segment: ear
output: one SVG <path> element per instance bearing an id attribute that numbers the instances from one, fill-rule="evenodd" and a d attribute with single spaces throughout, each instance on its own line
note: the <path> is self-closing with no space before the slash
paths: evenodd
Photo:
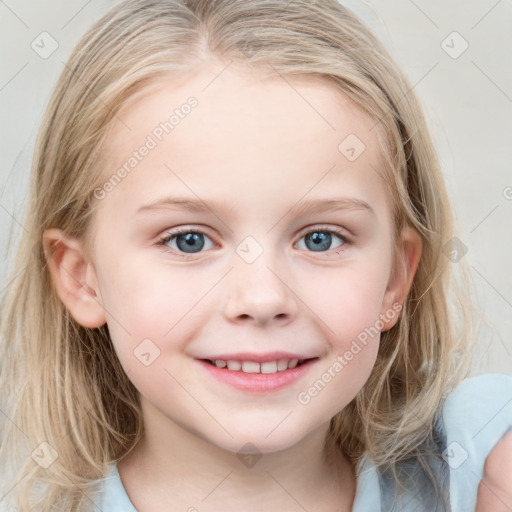
<path id="1" fill-rule="evenodd" d="M 420 261 L 422 250 L 422 240 L 419 234 L 414 228 L 408 226 L 403 229 L 398 242 L 397 257 L 386 290 L 383 301 L 381 313 L 381 318 L 384 325 L 381 332 L 391 329 L 398 321 L 399 314 L 395 314 L 400 311 L 409 292 L 418 266 Z"/>
<path id="2" fill-rule="evenodd" d="M 91 263 L 87 261 L 84 248 L 82 242 L 65 234 L 62 230 L 53 228 L 45 231 L 43 235 L 43 248 L 50 273 L 58 296 L 75 321 L 84 327 L 95 328 L 107 323 L 102 304 L 95 270 Z"/>

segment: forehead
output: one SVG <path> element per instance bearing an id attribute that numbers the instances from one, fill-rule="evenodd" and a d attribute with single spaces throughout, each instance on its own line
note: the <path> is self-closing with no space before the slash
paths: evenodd
<path id="1" fill-rule="evenodd" d="M 238 143 L 245 136 L 253 136 L 244 147 L 248 149 L 258 142 L 271 142 L 277 134 L 286 135 L 286 139 L 292 144 L 298 140 L 327 137 L 327 142 L 336 142 L 349 128 L 367 143 L 375 136 L 372 119 L 333 83 L 324 78 L 312 75 L 297 75 L 267 74 L 260 76 L 256 71 L 245 68 L 220 67 L 211 62 L 201 69 L 176 77 L 162 78 L 155 80 L 133 99 L 129 99 L 118 115 L 119 122 L 114 125 L 110 142 L 123 147 L 127 145 L 136 146 L 140 139 L 141 132 L 149 134 L 175 114 L 179 114 L 179 121 L 172 129 L 172 135 L 165 139 L 180 140 L 181 150 L 189 149 L 189 143 L 197 147 L 197 140 L 189 136 L 200 128 L 202 133 L 210 132 L 211 137 L 200 141 L 201 147 L 211 146 L 210 141 L 219 142 L 217 132 L 239 133 Z M 198 107 L 194 108 L 189 122 L 182 122 L 188 115 L 182 116 L 179 111 L 191 96 L 197 100 Z"/>
<path id="2" fill-rule="evenodd" d="M 352 194 L 362 194 L 369 203 L 382 201 L 380 145 L 371 119 L 332 83 L 314 76 L 267 75 L 263 78 L 255 72 L 210 64 L 200 70 L 178 78 L 169 77 L 157 80 L 134 100 L 130 101 L 117 115 L 122 120 L 113 127 L 107 144 L 109 164 L 104 180 L 123 166 L 130 172 L 109 196 L 109 201 L 119 201 L 137 208 L 165 192 L 185 192 L 200 198 L 205 195 L 224 200 L 227 193 L 233 201 L 250 207 L 249 201 L 269 201 L 287 196 L 292 203 L 307 194 L 322 194 L 342 184 Z M 152 147 L 143 157 L 133 155 L 143 146 Z"/>

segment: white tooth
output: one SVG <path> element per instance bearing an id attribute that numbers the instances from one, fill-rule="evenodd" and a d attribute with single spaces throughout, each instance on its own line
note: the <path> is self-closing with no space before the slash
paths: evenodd
<path id="1" fill-rule="evenodd" d="M 227 367 L 228 369 L 233 371 L 237 371 L 241 370 L 242 366 L 241 361 L 229 360 L 227 362 Z"/>
<path id="2" fill-rule="evenodd" d="M 276 373 L 277 371 L 277 363 L 278 362 L 275 361 L 271 362 L 267 362 L 261 363 L 261 373 L 263 374 L 267 374 Z"/>
<path id="3" fill-rule="evenodd" d="M 288 359 L 279 359 L 277 363 L 277 367 L 278 371 L 283 371 L 288 369 Z"/>
<path id="4" fill-rule="evenodd" d="M 291 359 L 288 364 L 288 368 L 292 369 L 292 368 L 296 367 L 298 363 L 298 359 Z"/>
<path id="5" fill-rule="evenodd" d="M 215 360 L 215 364 L 217 367 L 222 368 L 226 367 L 226 361 L 222 360 Z"/>
<path id="6" fill-rule="evenodd" d="M 242 362 L 242 371 L 246 373 L 260 373 L 260 364 L 256 362 L 249 361 L 246 361 Z"/>

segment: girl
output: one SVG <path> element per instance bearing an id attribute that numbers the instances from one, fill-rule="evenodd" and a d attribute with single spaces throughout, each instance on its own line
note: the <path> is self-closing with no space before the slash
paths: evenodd
<path id="1" fill-rule="evenodd" d="M 339 510 L 359 512 L 397 510 L 499 511 L 511 508 L 511 472 L 512 376 L 498 373 L 469 377 L 473 333 L 465 293 L 452 278 L 453 225 L 446 190 L 421 109 L 409 84 L 382 46 L 350 12 L 333 0 L 319 2 L 272 0 L 129 0 L 116 6 L 91 28 L 71 54 L 52 97 L 38 138 L 24 235 L 2 309 L 1 404 L 2 505 L 4 510 L 121 511 Z"/>

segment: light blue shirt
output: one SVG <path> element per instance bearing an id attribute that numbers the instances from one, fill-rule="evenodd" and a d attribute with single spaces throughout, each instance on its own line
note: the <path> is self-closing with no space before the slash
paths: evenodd
<path id="1" fill-rule="evenodd" d="M 512 375 L 487 373 L 465 379 L 457 388 L 446 396 L 442 406 L 442 413 L 436 426 L 439 437 L 437 444 L 438 452 L 432 463 L 438 481 L 443 487 L 444 495 L 451 505 L 451 512 L 475 512 L 478 485 L 482 477 L 485 460 L 496 444 L 512 426 Z M 395 489 L 392 481 L 378 472 L 370 459 L 364 458 L 357 479 L 356 494 L 352 512 L 416 512 L 423 511 L 434 512 L 443 510 L 429 487 L 422 486 L 422 476 L 413 475 L 420 488 L 412 491 L 401 500 L 393 503 Z M 137 512 L 126 493 L 115 464 L 110 464 L 108 475 L 102 480 L 100 493 L 91 497 L 102 512 Z"/>

